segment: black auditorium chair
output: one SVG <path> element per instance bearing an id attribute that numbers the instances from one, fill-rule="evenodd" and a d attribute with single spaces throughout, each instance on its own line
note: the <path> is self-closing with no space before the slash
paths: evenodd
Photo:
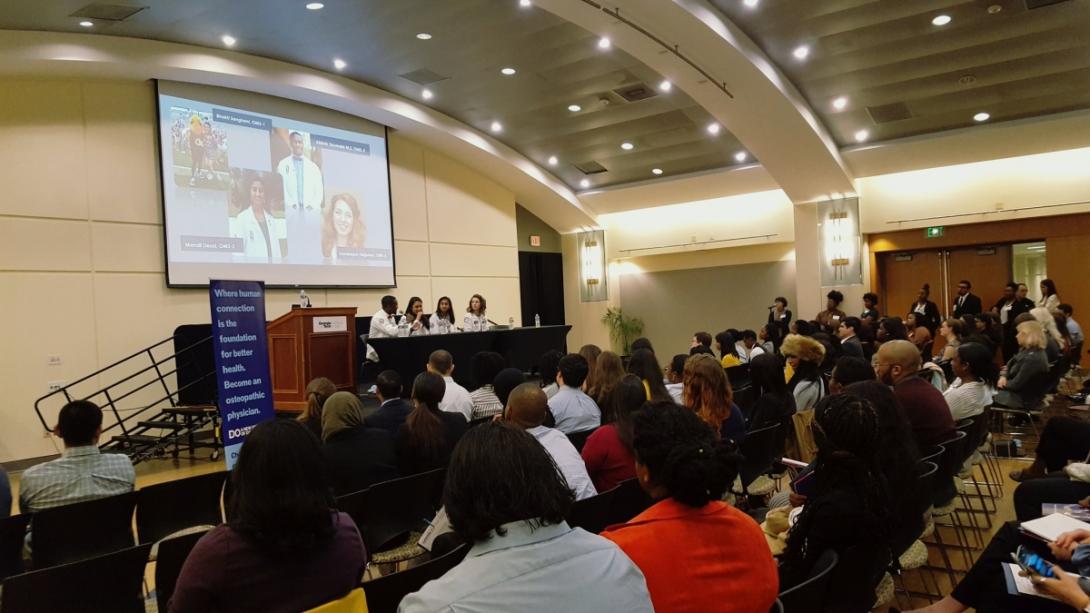
<path id="1" fill-rule="evenodd" d="M 641 488 L 636 477 L 622 482 L 611 491 L 613 494 L 607 519 L 607 527 L 616 524 L 627 522 L 649 508 L 654 502 Z"/>
<path id="2" fill-rule="evenodd" d="M 209 531 L 191 533 L 162 540 L 157 545 L 157 554 L 155 568 L 155 593 L 159 611 L 165 613 L 168 609 L 168 604 L 174 590 L 183 565 L 189 554 L 199 539 Z"/>
<path id="3" fill-rule="evenodd" d="M 158 541 L 182 530 L 199 526 L 215 526 L 222 523 L 221 497 L 227 472 L 223 471 L 211 473 L 144 487 L 137 492 L 136 517 L 137 534 L 141 543 Z"/>
<path id="4" fill-rule="evenodd" d="M 464 544 L 455 549 L 421 564 L 402 571 L 379 577 L 363 583 L 369 613 L 395 613 L 401 600 L 408 594 L 419 590 L 425 583 L 438 578 L 460 563 L 468 553 L 469 546 Z"/>
<path id="5" fill-rule="evenodd" d="M 136 491 L 123 494 L 41 510 L 34 514 L 31 522 L 32 542 L 32 565 L 35 570 L 51 566 L 93 557 L 131 547 L 135 544 L 132 526 L 134 509 L 137 497 Z"/>
<path id="6" fill-rule="evenodd" d="M 597 428 L 593 428 L 591 429 L 569 433 L 566 435 L 569 440 L 577 451 L 581 452 L 584 445 L 589 437 Z"/>
<path id="7" fill-rule="evenodd" d="M 572 527 L 579 527 L 597 535 L 610 525 L 610 511 L 615 493 L 618 488 L 616 487 L 611 490 L 573 502 L 567 517 L 567 523 Z"/>
<path id="8" fill-rule="evenodd" d="M 819 613 L 823 611 L 833 571 L 838 562 L 838 556 L 835 550 L 827 550 L 817 559 L 806 580 L 780 593 L 779 598 L 783 611 L 790 613 Z"/>
<path id="9" fill-rule="evenodd" d="M 0 613 L 82 612 L 143 613 L 145 609 L 142 588 L 150 543 L 123 549 L 104 555 L 9 577 L 3 584 L 3 594 L 0 600 Z"/>
<path id="10" fill-rule="evenodd" d="M 414 530 L 423 530 L 434 516 L 440 505 L 446 469 L 442 468 L 375 484 L 368 489 L 354 517 L 368 552 L 373 554 L 398 545 Z"/>
<path id="11" fill-rule="evenodd" d="M 22 555 L 27 527 L 32 515 L 26 514 L 20 514 L 6 518 L 0 519 L 0 583 L 8 576 L 19 574 L 24 571 Z"/>

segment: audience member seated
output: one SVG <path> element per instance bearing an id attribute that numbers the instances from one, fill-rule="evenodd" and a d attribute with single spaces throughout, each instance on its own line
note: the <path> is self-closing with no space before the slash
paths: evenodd
<path id="1" fill-rule="evenodd" d="M 869 402 L 850 394 L 827 396 L 815 407 L 813 423 L 818 449 L 815 467 L 815 481 L 805 504 L 787 538 L 786 550 L 781 558 L 780 579 L 783 590 L 792 587 L 805 580 L 822 553 L 831 549 L 837 551 L 840 561 L 832 574 L 823 609 L 829 611 L 868 611 L 874 603 L 875 589 L 891 560 L 888 522 L 891 516 L 887 485 L 877 470 L 875 455 L 877 449 L 879 425 L 874 409 Z"/>
<path id="2" fill-rule="evenodd" d="M 811 410 L 826 393 L 825 384 L 821 376 L 820 367 L 825 355 L 825 348 L 821 343 L 811 338 L 795 334 L 787 336 L 781 348 L 781 352 L 784 357 L 791 374 L 787 383 L 788 389 L 794 396 L 797 410 L 801 412 Z"/>
<path id="3" fill-rule="evenodd" d="M 732 391 L 724 370 L 712 356 L 697 355 L 691 357 L 686 361 L 684 369 L 684 390 L 685 406 L 695 414 L 715 432 L 717 438 L 740 444 L 746 433 L 745 421 L 740 409 L 732 403 Z"/>
<path id="4" fill-rule="evenodd" d="M 521 370 L 516 368 L 505 368 L 496 375 L 493 385 L 493 389 L 499 401 L 505 406 L 509 398 L 510 393 L 519 385 L 525 382 L 526 378 Z"/>
<path id="5" fill-rule="evenodd" d="M 998 379 L 999 370 L 994 361 L 994 352 L 984 345 L 977 343 L 964 343 L 957 347 L 950 365 L 956 378 L 943 394 L 955 422 L 982 414 L 987 406 L 991 405 Z"/>
<path id="6" fill-rule="evenodd" d="M 995 404 L 1016 409 L 1036 410 L 1040 408 L 1047 390 L 1046 379 L 1049 369 L 1049 365 L 1045 355 L 1046 340 L 1044 331 L 1040 324 L 1034 321 L 1025 321 L 1017 325 L 1016 339 L 1020 349 L 1007 363 L 1001 374 L 997 385 L 999 389 L 994 399 Z"/>
<path id="7" fill-rule="evenodd" d="M 1003 346 L 1003 328 L 995 314 L 990 312 L 986 312 L 976 316 L 976 325 L 977 329 L 989 342 L 987 343 L 990 349 L 997 351 Z"/>
<path id="8" fill-rule="evenodd" d="M 700 345 L 710 349 L 713 340 L 711 334 L 705 331 L 698 332 L 695 332 L 692 339 L 690 348 L 694 348 Z"/>
<path id="9" fill-rule="evenodd" d="M 964 341 L 965 336 L 967 335 L 964 322 L 959 319 L 949 318 L 943 321 L 939 329 L 939 333 L 945 340 L 945 345 L 942 354 L 935 356 L 937 362 L 947 362 L 952 361 L 957 352 L 957 349 Z"/>
<path id="10" fill-rule="evenodd" d="M 790 427 L 790 418 L 796 411 L 795 398 L 788 390 L 779 360 L 775 355 L 766 354 L 753 359 L 750 368 L 750 376 L 755 402 L 750 413 L 749 430 L 755 430 L 776 423 L 781 424 L 781 437 L 786 437 Z"/>
<path id="11" fill-rule="evenodd" d="M 588 365 L 588 374 L 583 386 L 583 391 L 588 393 L 593 398 L 589 391 L 597 384 L 597 362 L 598 358 L 602 352 L 601 348 L 593 344 L 587 344 L 580 348 L 578 353 L 584 357 Z"/>
<path id="12" fill-rule="evenodd" d="M 863 359 L 864 355 L 862 344 L 858 336 L 858 331 L 862 325 L 860 319 L 855 317 L 846 317 L 841 321 L 837 331 L 837 336 L 840 342 L 840 350 L 842 355 L 852 357 Z"/>
<path id="13" fill-rule="evenodd" d="M 546 449 L 577 500 L 597 495 L 598 492 L 592 482 L 582 458 L 565 434 L 555 429 L 542 425 L 549 411 L 548 400 L 540 387 L 533 383 L 523 383 L 512 391 L 504 412 L 504 420 L 511 424 L 527 431 Z"/>
<path id="14" fill-rule="evenodd" d="M 758 332 L 758 345 L 766 354 L 775 354 L 778 346 L 782 341 L 783 336 L 780 332 L 780 327 L 775 324 L 765 324 Z"/>
<path id="15" fill-rule="evenodd" d="M 216 527 L 198 541 L 182 567 L 169 607 L 172 613 L 219 611 L 302 611 L 343 596 L 359 585 L 368 557 L 356 525 L 348 515 L 336 511 L 318 441 L 294 420 L 269 420 L 257 426 L 242 445 L 237 462 L 231 474 L 233 493 L 228 502 L 227 523 Z"/>
<path id="16" fill-rule="evenodd" d="M 655 355 L 651 350 L 645 348 L 634 350 L 629 360 L 627 371 L 641 378 L 644 383 L 648 401 L 670 401 L 671 397 L 665 386 L 662 369 L 659 364 Z"/>
<path id="17" fill-rule="evenodd" d="M 844 299 L 843 294 L 836 290 L 831 290 L 827 295 L 827 302 L 826 309 L 818 313 L 815 319 L 824 329 L 835 329 L 839 322 L 847 315 L 839 308 Z"/>
<path id="18" fill-rule="evenodd" d="M 669 395 L 675 404 L 683 405 L 683 379 L 685 363 L 689 356 L 684 354 L 677 354 L 672 359 L 668 368 L 666 378 L 668 382 L 665 386 Z"/>
<path id="19" fill-rule="evenodd" d="M 740 332 L 740 339 L 735 344 L 736 353 L 743 364 L 747 364 L 755 357 L 764 353 L 764 349 L 758 345 L 756 332 L 748 329 Z"/>
<path id="20" fill-rule="evenodd" d="M 879 324 L 876 340 L 880 343 L 896 340 L 910 340 L 907 327 L 903 321 L 898 317 L 885 317 Z"/>
<path id="21" fill-rule="evenodd" d="M 412 396 L 414 407 L 399 430 L 395 440 L 399 474 L 406 476 L 428 471 L 446 466 L 457 442 L 466 432 L 469 424 L 458 414 L 440 410 L 440 403 L 444 395 L 445 383 L 443 378 L 430 372 L 418 374 L 413 383 Z"/>
<path id="22" fill-rule="evenodd" d="M 730 368 L 738 366 L 742 363 L 737 351 L 735 336 L 731 331 L 727 330 L 717 334 L 715 338 L 716 347 L 720 353 L 720 364 L 722 368 Z"/>
<path id="23" fill-rule="evenodd" d="M 305 390 L 307 402 L 306 406 L 296 419 L 301 422 L 320 440 L 322 433 L 322 408 L 326 400 L 337 391 L 335 384 L 327 378 L 319 377 L 310 381 Z"/>
<path id="24" fill-rule="evenodd" d="M 1058 306 L 1058 310 L 1064 314 L 1066 318 L 1065 322 L 1068 332 L 1073 344 L 1080 344 L 1084 342 L 1084 335 L 1080 325 L 1073 317 L 1073 307 L 1069 304 L 1064 303 Z"/>
<path id="25" fill-rule="evenodd" d="M 29 468 L 22 474 L 19 484 L 19 507 L 22 513 L 33 513 L 44 509 L 116 495 L 132 491 L 134 487 L 135 473 L 132 463 L 125 454 L 102 454 L 97 446 L 102 430 L 102 411 L 95 403 L 85 400 L 68 402 L 61 410 L 53 433 L 63 439 L 65 448 L 61 457 Z"/>
<path id="26" fill-rule="evenodd" d="M 789 325 L 789 334 L 795 334 L 803 336 L 809 336 L 819 329 L 821 325 L 817 325 L 813 322 L 799 319 Z"/>
<path id="27" fill-rule="evenodd" d="M 362 405 L 356 394 L 340 391 L 330 396 L 323 409 L 322 451 L 327 463 L 331 483 L 337 496 L 366 489 L 375 483 L 397 478 L 396 457 L 392 437 L 385 431 L 364 425 L 362 415 Z"/>
<path id="28" fill-rule="evenodd" d="M 549 350 L 543 354 L 539 360 L 540 365 L 539 370 L 541 377 L 541 384 L 548 398 L 552 398 L 557 393 L 559 389 L 556 379 L 560 359 L 565 355 L 558 350 Z"/>
<path id="29" fill-rule="evenodd" d="M 1047 345 L 1045 350 L 1047 359 L 1050 363 L 1056 361 L 1065 352 L 1067 348 L 1065 344 L 1067 340 L 1057 327 L 1053 313 L 1047 309 L 1038 307 L 1031 310 L 1030 314 L 1042 327 L 1044 331 Z M 1021 322 L 1016 321 L 1016 325 Z"/>
<path id="30" fill-rule="evenodd" d="M 3 467 L 0 467 L 0 520 L 10 516 L 13 502 L 9 477 Z"/>
<path id="31" fill-rule="evenodd" d="M 611 490 L 621 482 L 636 477 L 632 450 L 632 437 L 631 414 L 645 403 L 645 391 L 641 380 L 634 375 L 626 375 L 615 387 L 603 412 L 610 417 L 607 423 L 595 430 L 587 439 L 581 452 L 584 463 L 597 491 L 604 492 Z"/>
<path id="32" fill-rule="evenodd" d="M 608 402 L 609 394 L 625 374 L 623 363 L 618 355 L 610 351 L 604 351 L 598 356 L 596 368 L 597 378 L 594 385 L 588 387 L 587 393 L 600 407 L 604 407 Z"/>
<path id="33" fill-rule="evenodd" d="M 439 406 L 442 411 L 461 415 L 467 422 L 472 420 L 473 405 L 469 392 L 451 377 L 455 367 L 452 356 L 447 350 L 436 350 L 431 353 L 426 367 L 428 372 L 440 376 L 445 383 L 445 391 Z"/>
<path id="34" fill-rule="evenodd" d="M 716 358 L 715 352 L 711 349 L 702 345 L 699 345 L 690 349 L 688 354 L 689 356 L 696 355 L 710 355 Z"/>
<path id="35" fill-rule="evenodd" d="M 919 314 L 910 312 L 907 316 L 904 323 L 908 336 L 908 340 L 912 342 L 921 352 L 928 348 L 928 345 L 933 344 L 933 338 L 931 332 L 927 327 L 923 321 L 923 317 Z"/>
<path id="36" fill-rule="evenodd" d="M 630 350 L 632 354 L 641 349 L 645 349 L 654 353 L 654 350 L 650 340 L 644 337 L 641 337 L 634 340 L 631 345 Z"/>
<path id="37" fill-rule="evenodd" d="M 720 500 L 738 474 L 735 459 L 716 439 L 715 432 L 687 411 L 671 403 L 647 404 L 632 416 L 633 440 L 639 484 L 657 503 L 624 524 L 607 529 L 603 536 L 615 542 L 644 573 L 655 611 L 659 613 L 700 613 L 724 610 L 753 613 L 767 613 L 777 597 L 778 581 L 776 565 L 760 527 L 749 516 Z"/>
<path id="38" fill-rule="evenodd" d="M 581 387 L 587 374 L 588 366 L 585 359 L 580 354 L 568 354 L 561 359 L 556 380 L 559 390 L 552 398 L 548 399 L 548 406 L 555 421 L 555 427 L 565 434 L 593 430 L 601 424 L 601 413 L 597 404 L 582 391 Z"/>
<path id="39" fill-rule="evenodd" d="M 854 383 L 864 381 L 874 381 L 876 377 L 874 368 L 861 358 L 857 357 L 842 356 L 837 361 L 832 371 L 829 383 L 829 392 L 833 394 L 840 393 L 846 387 Z"/>
<path id="40" fill-rule="evenodd" d="M 653 610 L 644 577 L 628 557 L 612 542 L 579 528 L 570 528 L 564 520 L 575 498 L 543 447 L 524 431 L 498 423 L 488 423 L 471 430 L 456 449 L 448 469 L 443 500 L 454 531 L 473 544 L 465 559 L 442 577 L 426 584 L 421 590 L 403 598 L 398 613 L 430 613 L 438 611 L 535 611 L 545 609 L 575 613 L 599 613 L 610 611 L 649 613 Z"/>
<path id="41" fill-rule="evenodd" d="M 1036 450 L 1034 463 L 1024 469 L 1011 472 L 1011 478 L 1017 482 L 1041 477 L 1061 471 L 1071 462 L 1086 463 L 1090 457 L 1090 422 L 1072 417 L 1057 415 L 1048 420 L 1041 432 Z"/>
<path id="42" fill-rule="evenodd" d="M 505 360 L 501 354 L 489 351 L 476 353 L 471 360 L 471 367 L 474 381 L 478 387 L 470 395 L 472 406 L 471 421 L 500 414 L 503 410 L 504 405 L 500 402 L 494 391 L 493 383 L 496 376 L 505 366 Z"/>
<path id="43" fill-rule="evenodd" d="M 408 416 L 413 411 L 413 405 L 402 398 L 403 382 L 398 372 L 393 370 L 385 370 L 380 373 L 376 380 L 376 395 L 381 403 L 379 408 L 365 418 L 365 425 L 369 428 L 376 428 L 384 431 L 392 437 L 395 437 Z"/>
<path id="44" fill-rule="evenodd" d="M 914 345 L 906 341 L 890 341 L 882 345 L 877 354 L 878 362 L 876 369 L 879 381 L 892 387 L 904 414 L 911 427 L 919 450 L 926 450 L 952 438 L 955 430 L 954 421 L 942 393 L 927 380 L 919 376 L 922 363 L 920 354 Z"/>

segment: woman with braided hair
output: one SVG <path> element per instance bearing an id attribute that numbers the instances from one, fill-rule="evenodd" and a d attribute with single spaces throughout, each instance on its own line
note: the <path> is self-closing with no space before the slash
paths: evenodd
<path id="1" fill-rule="evenodd" d="M 670 402 L 647 403 L 632 415 L 633 445 L 638 483 L 657 503 L 625 524 L 610 528 L 601 535 L 615 542 L 643 572 L 656 613 L 700 612 L 729 610 L 740 613 L 767 613 L 776 599 L 778 584 L 775 563 L 760 527 L 751 517 L 720 500 L 737 476 L 735 457 L 727 450 L 727 443 L 717 440 L 716 432 L 691 411 Z"/>
<path id="2" fill-rule="evenodd" d="M 812 429 L 818 450 L 815 471 L 815 482 L 803 508 L 788 535 L 786 549 L 781 559 L 780 580 L 785 589 L 796 585 L 805 579 L 822 553 L 831 548 L 838 553 L 839 561 L 832 574 L 824 611 L 867 611 L 874 605 L 875 589 L 891 560 L 887 526 L 891 517 L 888 488 L 874 461 L 879 439 L 879 421 L 874 407 L 866 400 L 852 393 L 824 397 L 816 406 Z"/>

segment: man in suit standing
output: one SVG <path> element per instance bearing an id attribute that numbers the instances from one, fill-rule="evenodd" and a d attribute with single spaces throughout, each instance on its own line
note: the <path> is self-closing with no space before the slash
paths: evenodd
<path id="1" fill-rule="evenodd" d="M 982 313 L 982 306 L 981 299 L 977 296 L 971 293 L 971 283 L 967 280 L 960 280 L 958 287 L 958 293 L 953 304 L 953 318 L 960 318 L 964 315 L 968 314 L 977 315 Z"/>
<path id="2" fill-rule="evenodd" d="M 837 334 L 840 340 L 841 349 L 842 355 L 851 357 L 864 358 L 864 352 L 860 341 L 857 335 L 858 329 L 862 326 L 860 318 L 848 316 L 843 319 L 837 329 Z"/>
<path id="3" fill-rule="evenodd" d="M 385 370 L 379 374 L 376 380 L 376 394 L 382 405 L 373 413 L 366 417 L 364 421 L 367 428 L 377 428 L 385 431 L 395 437 L 399 429 L 413 409 L 412 404 L 401 398 L 403 385 L 400 375 L 395 370 Z"/>

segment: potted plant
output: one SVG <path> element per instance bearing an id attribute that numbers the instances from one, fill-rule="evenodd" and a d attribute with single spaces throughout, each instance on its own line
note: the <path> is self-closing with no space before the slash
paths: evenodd
<path id="1" fill-rule="evenodd" d="M 640 336 L 645 328 L 642 319 L 625 315 L 620 307 L 609 307 L 601 320 L 609 329 L 611 341 L 620 354 L 626 356 L 630 353 L 630 343 Z"/>

